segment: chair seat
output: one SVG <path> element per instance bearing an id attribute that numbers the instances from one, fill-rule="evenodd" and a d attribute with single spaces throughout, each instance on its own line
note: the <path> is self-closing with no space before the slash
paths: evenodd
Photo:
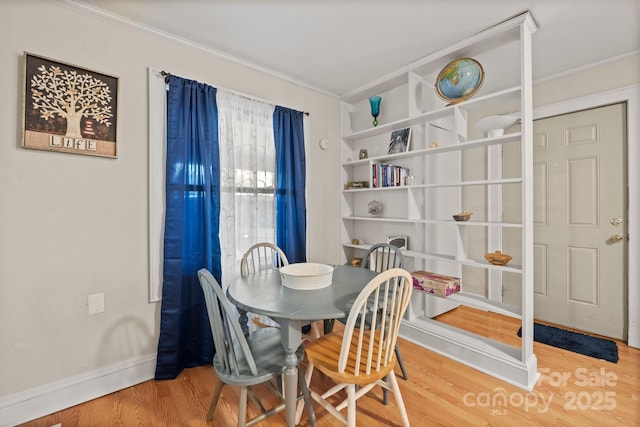
<path id="1" fill-rule="evenodd" d="M 369 375 L 362 371 L 357 374 L 353 372 L 356 365 L 358 336 L 358 332 L 354 331 L 348 358 L 347 366 L 344 372 L 339 372 L 338 364 L 343 338 L 343 331 L 337 331 L 321 337 L 305 345 L 305 352 L 308 359 L 316 368 L 335 381 L 341 383 L 348 383 L 360 385 L 370 384 L 387 376 L 395 367 L 395 360 L 392 355 L 387 365 L 382 367 L 377 371 L 373 370 Z M 374 352 L 379 351 L 379 331 L 375 335 Z M 363 348 L 367 348 L 370 335 L 366 334 L 363 338 Z M 367 354 L 360 354 L 360 362 L 366 367 Z"/>
<path id="2" fill-rule="evenodd" d="M 269 328 L 256 330 L 246 339 L 253 356 L 257 369 L 257 374 L 252 374 L 241 349 L 238 344 L 234 344 L 234 350 L 237 356 L 238 372 L 227 373 L 227 372 L 217 354 L 214 357 L 213 364 L 217 374 L 225 383 L 242 386 L 249 386 L 262 383 L 276 375 L 280 374 L 286 364 L 284 359 L 286 355 L 281 343 L 281 335 L 279 329 Z M 302 357 L 304 351 L 302 347 L 297 350 L 298 359 Z"/>

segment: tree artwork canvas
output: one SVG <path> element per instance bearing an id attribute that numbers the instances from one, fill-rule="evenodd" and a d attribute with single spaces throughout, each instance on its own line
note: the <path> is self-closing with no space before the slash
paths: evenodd
<path id="1" fill-rule="evenodd" d="M 116 157 L 117 149 L 116 133 L 117 113 L 118 78 L 34 55 L 25 53 L 24 124 L 23 147 L 37 149 L 107 157 Z"/>

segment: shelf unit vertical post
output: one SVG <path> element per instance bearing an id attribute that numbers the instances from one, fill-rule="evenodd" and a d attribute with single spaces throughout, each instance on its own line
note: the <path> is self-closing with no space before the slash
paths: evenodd
<path id="1" fill-rule="evenodd" d="M 353 215 L 354 194 L 343 192 L 343 185 L 351 179 L 345 167 L 341 166 L 340 171 L 341 177 L 338 190 L 340 195 L 340 216 Z M 353 113 L 353 105 L 340 100 L 340 135 L 352 134 L 351 117 Z M 354 222 L 341 219 L 339 223 L 341 228 L 340 233 L 340 239 L 338 251 L 341 255 L 341 263 L 343 264 L 348 260 L 342 243 L 346 241 L 353 233 Z M 353 151 L 348 141 L 341 138 L 340 144 L 341 148 L 340 153 L 340 159 L 341 165 L 353 159 Z"/>
<path id="2" fill-rule="evenodd" d="M 522 313 L 522 361 L 527 364 L 536 360 L 533 351 L 533 268 L 534 264 L 533 251 L 533 157 L 533 128 L 532 47 L 532 35 L 537 29 L 531 15 L 526 15 L 524 20 L 520 27 L 521 57 L 521 84 L 522 88 L 521 103 L 522 138 L 521 151 L 522 164 L 521 168 L 523 180 L 522 197 L 523 214 L 522 247 Z"/>

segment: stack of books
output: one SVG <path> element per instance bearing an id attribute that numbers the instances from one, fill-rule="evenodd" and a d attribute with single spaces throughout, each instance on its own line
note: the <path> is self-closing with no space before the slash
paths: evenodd
<path id="1" fill-rule="evenodd" d="M 401 186 L 405 185 L 405 180 L 408 175 L 409 177 L 409 169 L 399 166 L 381 163 L 376 163 L 372 165 L 372 188 L 388 187 Z"/>

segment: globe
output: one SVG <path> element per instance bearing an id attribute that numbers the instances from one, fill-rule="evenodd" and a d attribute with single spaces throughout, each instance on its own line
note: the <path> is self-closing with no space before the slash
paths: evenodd
<path id="1" fill-rule="evenodd" d="M 484 79 L 484 71 L 480 63 L 471 58 L 462 58 L 452 61 L 446 65 L 439 74 L 435 85 L 435 89 L 438 96 L 444 100 L 450 102 L 449 105 L 461 102 L 473 96 L 480 88 Z"/>

